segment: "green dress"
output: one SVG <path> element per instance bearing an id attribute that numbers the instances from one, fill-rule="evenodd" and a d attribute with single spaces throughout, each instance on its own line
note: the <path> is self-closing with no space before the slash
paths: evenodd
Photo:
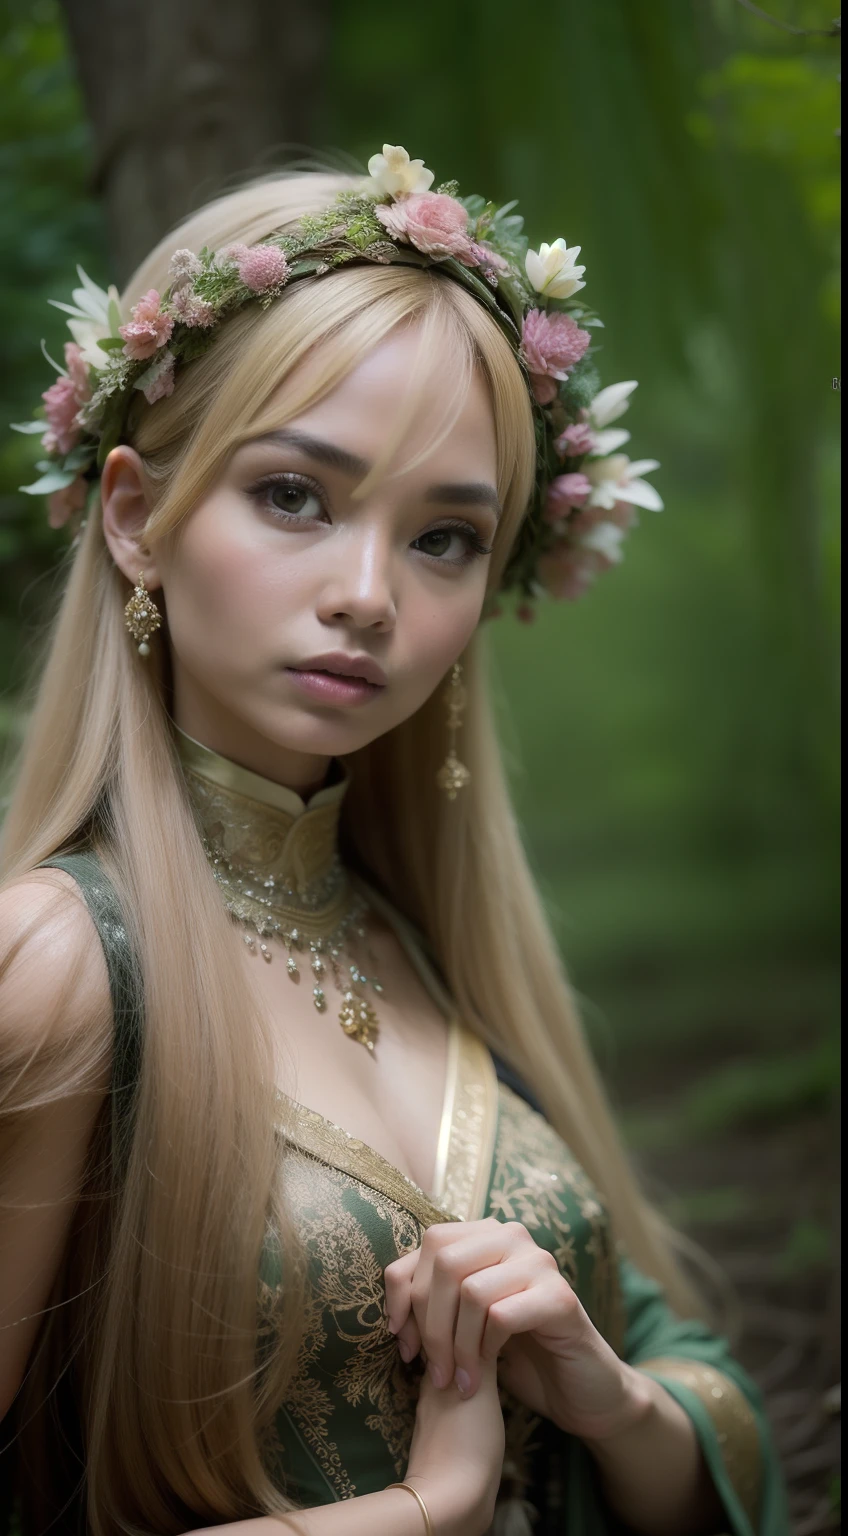
<path id="1" fill-rule="evenodd" d="M 449 1060 L 433 1190 L 425 1192 L 370 1147 L 309 1108 L 289 1102 L 282 1145 L 288 1195 L 309 1255 L 307 1321 L 292 1387 L 276 1418 L 267 1446 L 268 1464 L 280 1486 L 307 1508 L 380 1490 L 405 1473 L 414 1420 L 421 1362 L 403 1363 L 386 1322 L 383 1271 L 393 1260 L 419 1245 L 424 1230 L 432 1223 L 488 1217 L 524 1223 L 538 1244 L 551 1252 L 595 1325 L 625 1360 L 653 1375 L 690 1415 L 733 1536 L 785 1536 L 789 1529 L 783 1483 L 760 1394 L 722 1339 L 699 1321 L 677 1319 L 656 1283 L 640 1272 L 614 1242 L 603 1201 L 565 1144 L 534 1105 L 532 1095 L 459 1019 L 419 936 L 376 891 L 363 889 L 393 928 L 449 1022 Z M 627 1530 L 607 1507 L 592 1456 L 581 1441 L 534 1414 L 502 1390 L 507 1447 L 494 1531 L 537 1536 L 608 1536 Z M 92 853 L 80 852 L 48 860 L 76 878 L 103 939 L 116 1014 L 115 1097 L 117 1129 L 131 1093 L 141 1026 L 140 1011 L 128 989 L 127 941 L 116 899 Z M 261 1295 L 269 1301 L 280 1282 L 279 1264 L 269 1249 L 260 1278 Z"/>

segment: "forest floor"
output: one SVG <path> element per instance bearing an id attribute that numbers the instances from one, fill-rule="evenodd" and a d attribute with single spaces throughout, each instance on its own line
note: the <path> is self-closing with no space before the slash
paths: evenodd
<path id="1" fill-rule="evenodd" d="M 810 1106 L 791 1116 L 764 1124 L 726 1126 L 709 1134 L 686 1131 L 680 1116 L 693 1080 L 693 1061 L 657 1063 L 655 1058 L 638 1067 L 629 1061 L 619 1077 L 618 1102 L 649 1191 L 672 1220 L 714 1259 L 733 1287 L 739 1314 L 739 1331 L 729 1324 L 734 1351 L 763 1390 L 789 1487 L 794 1536 L 818 1536 L 840 1530 L 840 1354 L 838 1252 L 838 1136 L 834 1112 Z"/>

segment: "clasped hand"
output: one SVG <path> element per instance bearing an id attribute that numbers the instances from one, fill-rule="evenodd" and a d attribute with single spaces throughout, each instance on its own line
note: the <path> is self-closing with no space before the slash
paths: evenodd
<path id="1" fill-rule="evenodd" d="M 538 1245 L 523 1224 L 490 1218 L 475 1222 L 434 1224 L 425 1233 L 420 1246 L 385 1268 L 387 1317 L 405 1362 L 423 1350 L 434 1384 L 441 1389 L 454 1380 L 462 1397 L 471 1397 L 480 1385 L 483 1362 L 499 1357 L 501 1383 L 531 1410 L 552 1420 L 563 1430 L 585 1439 L 605 1440 L 638 1421 L 644 1399 L 637 1374 L 622 1362 L 596 1329 L 550 1253 Z"/>

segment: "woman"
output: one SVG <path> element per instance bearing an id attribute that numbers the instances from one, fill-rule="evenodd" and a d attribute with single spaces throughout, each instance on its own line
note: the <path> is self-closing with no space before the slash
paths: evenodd
<path id="1" fill-rule="evenodd" d="M 44 397 L 42 480 L 54 520 L 79 519 L 68 579 L 5 827 L 5 884 L 0 903 L 4 1133 L 2 1397 L 8 1490 L 24 1531 L 298 1531 L 310 1536 L 730 1531 L 775 1536 L 786 1528 L 780 1479 L 757 1390 L 698 1314 L 662 1226 L 640 1196 L 610 1117 L 516 832 L 488 707 L 479 633 L 499 591 L 575 595 L 614 558 L 635 505 L 661 505 L 611 427 L 633 384 L 597 392 L 582 269 L 563 240 L 528 252 L 516 216 L 442 187 L 400 148 L 385 145 L 365 181 L 321 174 L 270 178 L 212 202 L 151 252 L 119 303 L 81 276 L 61 375 Z"/>

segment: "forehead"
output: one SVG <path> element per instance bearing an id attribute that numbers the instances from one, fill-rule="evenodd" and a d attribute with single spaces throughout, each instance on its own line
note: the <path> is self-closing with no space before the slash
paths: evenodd
<path id="1" fill-rule="evenodd" d="M 494 413 L 486 377 L 443 327 L 423 337 L 419 326 L 409 325 L 397 329 L 361 357 L 319 400 L 293 415 L 282 402 L 308 390 L 308 373 L 326 365 L 321 354 L 306 358 L 278 390 L 282 424 L 330 441 L 377 466 L 392 477 L 443 478 L 448 470 L 457 477 L 497 480 L 497 450 Z"/>

